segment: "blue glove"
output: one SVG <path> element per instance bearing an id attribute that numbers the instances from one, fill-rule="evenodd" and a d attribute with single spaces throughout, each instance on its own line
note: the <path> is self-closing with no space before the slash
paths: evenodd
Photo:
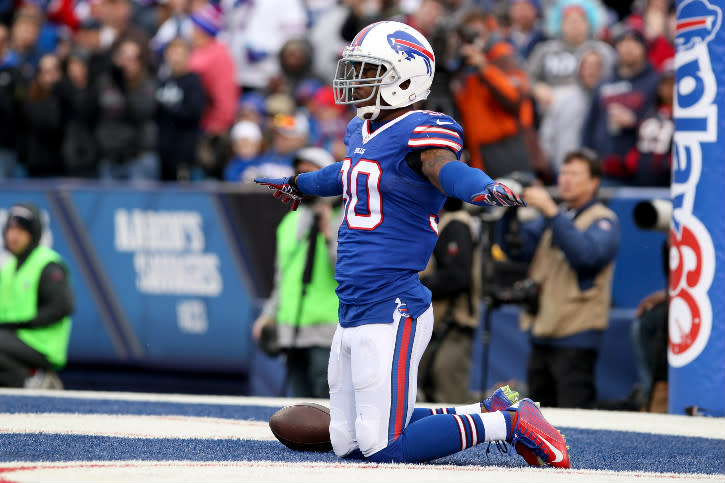
<path id="1" fill-rule="evenodd" d="M 259 184 L 267 186 L 270 189 L 275 191 L 273 195 L 285 204 L 291 202 L 291 206 L 290 207 L 292 211 L 296 210 L 303 198 L 303 194 L 297 187 L 295 181 L 295 175 L 288 178 L 255 178 L 254 181 Z"/>
<path id="2" fill-rule="evenodd" d="M 519 196 L 506 186 L 500 183 L 495 182 L 487 185 L 483 191 L 473 196 L 472 201 L 475 203 L 482 203 L 489 206 L 518 207 L 522 207 L 526 206 L 526 202 L 522 200 Z"/>

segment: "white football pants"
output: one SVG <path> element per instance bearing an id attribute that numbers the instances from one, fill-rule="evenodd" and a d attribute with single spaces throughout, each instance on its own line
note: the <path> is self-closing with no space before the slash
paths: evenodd
<path id="1" fill-rule="evenodd" d="M 328 380 L 330 388 L 330 435 L 334 452 L 339 456 L 344 456 L 358 448 L 367 457 L 383 449 L 395 440 L 407 425 L 413 413 L 416 398 L 418 365 L 431 337 L 434 322 L 432 306 L 416 319 L 408 316 L 405 308 L 399 304 L 395 312 L 393 323 L 369 324 L 348 328 L 338 327 L 333 338 L 328 368 Z"/>

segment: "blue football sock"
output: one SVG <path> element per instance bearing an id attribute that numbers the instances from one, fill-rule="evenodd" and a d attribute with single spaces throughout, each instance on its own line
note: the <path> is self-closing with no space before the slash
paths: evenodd
<path id="1" fill-rule="evenodd" d="M 408 425 L 398 439 L 386 448 L 368 457 L 368 461 L 379 462 L 406 462 L 410 463 L 428 461 L 449 455 L 483 442 L 486 434 L 483 421 L 479 415 L 430 414 L 428 409 L 428 415 Z"/>
<path id="2" fill-rule="evenodd" d="M 440 414 L 457 414 L 456 408 L 415 408 L 412 415 L 409 425 L 416 421 L 429 416 Z"/>

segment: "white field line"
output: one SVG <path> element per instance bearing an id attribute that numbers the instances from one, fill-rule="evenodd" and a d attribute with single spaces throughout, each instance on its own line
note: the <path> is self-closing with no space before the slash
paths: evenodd
<path id="1" fill-rule="evenodd" d="M 296 401 L 294 398 L 279 398 L 207 395 L 167 394 L 131 392 L 83 391 L 65 390 L 61 391 L 53 390 L 43 390 L 21 389 L 0 388 L 0 395 L 31 396 L 44 396 L 64 398 L 131 401 L 150 402 L 164 402 L 194 404 L 239 405 L 280 406 Z M 313 399 L 308 401 L 317 401 Z"/>
<path id="2" fill-rule="evenodd" d="M 0 433 L 32 433 L 105 436 L 130 438 L 235 439 L 263 440 L 276 441 L 266 421 L 252 421 L 217 418 L 194 417 L 170 415 L 115 415 L 93 414 L 43 413 L 27 413 L 5 414 L 0 413 Z"/>
<path id="3" fill-rule="evenodd" d="M 677 415 L 634 412 L 542 408 L 543 413 L 551 423 L 558 427 L 627 431 L 678 436 L 689 436 L 716 439 L 725 439 L 725 418 L 694 417 Z M 18 389 L 0 389 L 0 395 L 34 395 L 64 398 L 75 398 L 105 400 L 117 400 L 143 402 L 165 402 L 187 404 L 207 404 L 244 406 L 249 405 L 279 407 L 302 401 L 301 399 L 227 396 L 206 396 L 194 395 L 80 391 L 49 391 Z M 329 406 L 329 401 L 322 399 L 316 400 L 310 399 L 306 401 Z M 429 404 L 422 404 L 423 407 L 436 407 Z"/>
<path id="4" fill-rule="evenodd" d="M 0 481 L 7 481 L 27 483 L 54 482 L 138 481 L 159 482 L 218 482 L 225 481 L 248 482 L 299 482 L 304 483 L 351 482 L 429 482 L 440 483 L 446 481 L 461 483 L 486 481 L 531 482 L 551 483 L 556 482 L 702 482 L 722 481 L 723 475 L 601 471 L 572 469 L 568 470 L 529 468 L 525 467 L 509 468 L 490 466 L 459 466 L 445 465 L 318 463 L 281 463 L 272 461 L 210 462 L 184 461 L 120 461 L 114 462 L 99 461 L 93 462 L 35 463 L 0 463 Z"/>

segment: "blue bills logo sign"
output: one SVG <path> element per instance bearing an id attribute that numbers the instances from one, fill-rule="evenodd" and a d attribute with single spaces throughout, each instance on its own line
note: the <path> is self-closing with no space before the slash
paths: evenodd
<path id="1" fill-rule="evenodd" d="M 722 0 L 684 0 L 678 2 L 676 38 L 676 82 L 674 108 L 675 125 L 672 191 L 673 213 L 670 237 L 671 242 L 669 287 L 670 297 L 669 326 L 669 411 L 675 413 L 692 412 L 695 407 L 697 412 L 714 416 L 725 416 L 725 273 L 725 217 L 722 212 L 725 205 L 725 38 Z"/>
<path id="2" fill-rule="evenodd" d="M 675 41 L 678 49 L 690 49 L 701 43 L 708 43 L 713 39 L 719 29 L 722 18 L 722 11 L 717 7 L 712 5 L 706 1 L 689 0 L 682 3 L 678 10 L 678 17 L 676 27 L 676 37 Z"/>
<path id="3" fill-rule="evenodd" d="M 703 177 L 722 155 L 722 140 L 718 138 L 718 82 L 713 68 L 709 45 L 721 24 L 723 11 L 706 0 L 687 0 L 678 5 L 676 72 L 677 80 L 674 111 L 676 130 L 673 153 L 673 220 L 671 234 L 670 265 L 671 270 L 669 284 L 670 295 L 669 362 L 673 367 L 685 366 L 699 356 L 708 342 L 711 333 L 713 314 L 709 292 L 712 286 L 716 263 L 715 248 L 703 213 L 695 209 L 696 197 L 704 194 L 697 189 Z M 719 148 L 721 155 L 714 155 Z"/>

